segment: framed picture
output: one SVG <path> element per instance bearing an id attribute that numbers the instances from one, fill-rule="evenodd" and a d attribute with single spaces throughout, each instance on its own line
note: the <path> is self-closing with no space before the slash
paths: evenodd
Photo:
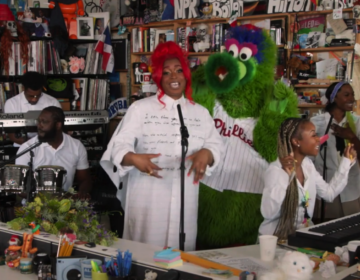
<path id="1" fill-rule="evenodd" d="M 89 13 L 89 17 L 92 17 L 93 19 L 94 25 L 94 29 L 93 33 L 94 35 L 94 39 L 100 39 L 105 29 L 109 22 L 110 17 L 109 12 L 103 12 L 101 13 Z"/>
<path id="2" fill-rule="evenodd" d="M 94 22 L 92 17 L 78 17 L 76 18 L 77 22 L 77 35 L 78 39 L 94 39 Z"/>
<path id="3" fill-rule="evenodd" d="M 168 30 L 158 29 L 156 30 L 155 39 L 155 45 L 154 50 L 159 43 L 163 43 L 167 41 L 167 33 L 169 32 L 173 32 L 172 30 Z"/>

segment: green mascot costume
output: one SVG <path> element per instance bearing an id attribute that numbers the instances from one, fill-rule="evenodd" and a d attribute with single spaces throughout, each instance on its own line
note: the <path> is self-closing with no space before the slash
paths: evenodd
<path id="1" fill-rule="evenodd" d="M 283 83 L 274 81 L 274 72 L 277 60 L 276 55 L 277 49 L 267 32 L 252 25 L 244 25 L 232 28 L 229 39 L 225 42 L 226 52 L 211 55 L 205 65 L 198 68 L 193 74 L 193 97 L 196 102 L 208 108 L 214 119 L 215 125 L 224 140 L 226 150 L 223 161 L 212 176 L 205 178 L 200 188 L 198 227 L 198 249 L 206 249 L 245 244 L 255 244 L 259 226 L 263 219 L 260 212 L 261 196 L 263 189 L 262 176 L 269 163 L 276 159 L 277 133 L 282 121 L 289 117 L 297 117 L 297 95 Z M 213 189 L 222 189 L 222 192 Z"/>

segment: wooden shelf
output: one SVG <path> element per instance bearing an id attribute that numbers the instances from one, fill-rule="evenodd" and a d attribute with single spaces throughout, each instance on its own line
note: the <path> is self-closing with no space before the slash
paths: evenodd
<path id="1" fill-rule="evenodd" d="M 304 104 L 298 104 L 298 106 L 296 107 L 301 108 L 325 108 L 325 105 L 320 105 L 308 103 Z"/>
<path id="2" fill-rule="evenodd" d="M 315 16 L 323 14 L 329 14 L 333 13 L 333 10 L 326 10 L 322 11 L 317 11 L 301 12 L 295 14 L 299 17 L 302 16 Z M 347 8 L 342 10 L 343 13 L 352 12 L 352 8 Z"/>
<path id="3" fill-rule="evenodd" d="M 354 46 L 341 46 L 337 47 L 321 47 L 317 48 L 299 49 L 293 49 L 293 52 L 319 52 L 334 51 L 338 51 L 353 50 L 354 48 Z"/>
<path id="4" fill-rule="evenodd" d="M 208 56 L 217 52 L 190 52 L 189 51 L 188 56 Z"/>
<path id="5" fill-rule="evenodd" d="M 150 55 L 153 53 L 151 52 L 133 52 L 130 54 L 135 55 Z"/>
<path id="6" fill-rule="evenodd" d="M 212 18 L 208 19 L 183 19 L 164 21 L 157 22 L 153 22 L 146 24 L 142 25 L 144 26 L 151 27 L 167 27 L 177 25 L 186 25 L 190 22 L 191 25 L 195 25 L 201 23 L 228 23 L 229 18 Z M 240 17 L 237 18 L 237 21 L 242 22 L 240 21 L 251 20 L 274 19 L 281 19 L 285 17 L 288 17 L 290 15 L 287 13 L 277 13 L 273 14 L 253 15 L 252 15 Z M 130 25 L 125 27 L 130 28 L 128 29 L 139 27 L 139 25 Z"/>
<path id="7" fill-rule="evenodd" d="M 294 84 L 296 85 L 292 85 L 296 88 L 326 88 L 330 86 L 330 84 L 317 84 L 319 85 L 315 84 Z"/>
<path id="8" fill-rule="evenodd" d="M 143 85 L 141 84 L 131 84 L 131 86 L 136 87 L 141 87 Z"/>

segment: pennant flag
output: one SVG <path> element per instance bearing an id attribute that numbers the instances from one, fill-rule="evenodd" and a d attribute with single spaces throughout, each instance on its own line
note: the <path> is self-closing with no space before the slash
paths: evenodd
<path id="1" fill-rule="evenodd" d="M 98 52 L 103 55 L 102 69 L 107 72 L 113 73 L 114 63 L 114 58 L 113 51 L 111 43 L 111 37 L 109 27 L 107 26 L 100 38 L 95 47 L 95 51 Z"/>

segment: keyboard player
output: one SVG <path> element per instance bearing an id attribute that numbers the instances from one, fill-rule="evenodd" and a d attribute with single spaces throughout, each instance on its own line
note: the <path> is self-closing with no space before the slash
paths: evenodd
<path id="1" fill-rule="evenodd" d="M 22 77 L 22 84 L 24 88 L 24 91 L 10 98 L 5 102 L 4 111 L 6 113 L 25 113 L 29 111 L 39 110 L 39 111 L 49 106 L 53 106 L 61 108 L 60 104 L 58 100 L 47 94 L 42 92 L 43 87 L 45 86 L 46 80 L 45 76 L 37 72 L 26 72 Z M 10 140 L 13 142 L 15 147 L 18 147 L 29 139 L 37 135 L 36 133 L 27 133 L 26 137 L 19 136 L 14 133 L 9 133 L 8 135 Z"/>
<path id="2" fill-rule="evenodd" d="M 278 236 L 280 240 L 286 240 L 289 234 L 293 234 L 297 228 L 311 226 L 311 218 L 313 214 L 316 197 L 316 195 L 328 201 L 332 201 L 347 185 L 349 169 L 355 164 L 357 156 L 356 152 L 351 144 L 345 148 L 344 155 L 336 173 L 330 182 L 326 183 L 316 169 L 313 163 L 307 156 L 316 156 L 319 151 L 320 142 L 315 130 L 314 124 L 307 119 L 291 118 L 284 121 L 281 126 L 278 135 L 278 160 L 270 164 L 264 175 L 264 188 L 261 205 L 261 210 L 264 220 L 259 229 L 260 235 L 269 234 L 274 234 Z"/>

